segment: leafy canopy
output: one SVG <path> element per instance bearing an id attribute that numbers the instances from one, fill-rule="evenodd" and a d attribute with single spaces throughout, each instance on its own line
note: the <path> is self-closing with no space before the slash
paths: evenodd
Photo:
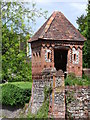
<path id="1" fill-rule="evenodd" d="M 27 57 L 27 47 L 29 47 L 27 44 L 27 40 L 30 38 L 33 33 L 32 27 L 32 23 L 34 25 L 37 18 L 42 16 L 46 18 L 47 12 L 48 11 L 42 11 L 42 9 L 36 9 L 36 5 L 35 3 L 31 3 L 15 2 L 3 2 L 1 3 L 2 21 L 2 80 L 15 81 L 30 81 L 31 79 L 31 65 L 30 58 Z"/>
<path id="2" fill-rule="evenodd" d="M 88 2 L 87 15 L 82 15 L 79 17 L 78 17 L 76 21 L 78 25 L 78 29 L 83 36 L 87 38 L 87 40 L 84 44 L 83 53 L 83 67 L 85 67 L 90 68 L 90 5 Z"/>

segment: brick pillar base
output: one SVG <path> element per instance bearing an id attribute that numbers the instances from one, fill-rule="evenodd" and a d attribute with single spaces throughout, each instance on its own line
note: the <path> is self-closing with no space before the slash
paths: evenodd
<path id="1" fill-rule="evenodd" d="M 50 101 L 49 112 L 49 116 L 53 116 L 55 118 L 61 118 L 65 119 L 65 92 L 64 79 L 64 75 L 62 71 L 60 69 L 58 72 L 57 70 L 54 74 L 53 72 L 53 91 L 51 96 L 50 97 Z"/>

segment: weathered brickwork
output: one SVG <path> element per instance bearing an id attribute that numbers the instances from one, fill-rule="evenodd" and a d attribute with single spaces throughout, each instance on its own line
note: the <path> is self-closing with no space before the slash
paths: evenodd
<path id="1" fill-rule="evenodd" d="M 62 51 L 62 47 L 64 49 L 67 49 L 67 61 L 66 68 L 67 74 L 74 73 L 75 73 L 76 76 L 81 77 L 82 77 L 82 49 L 83 45 L 80 43 L 79 42 L 77 46 L 75 43 L 71 44 L 65 42 L 59 43 L 61 42 L 51 42 L 51 43 L 43 41 L 41 45 L 39 42 L 34 43 L 33 42 L 31 46 L 32 48 L 32 79 L 41 79 L 40 76 L 41 78 L 41 73 L 44 68 L 54 68 L 55 66 L 55 51 L 57 48 L 60 52 L 60 48 Z"/>
<path id="2" fill-rule="evenodd" d="M 74 74 L 78 77 L 82 77 L 82 46 L 78 45 L 73 46 L 75 45 L 70 45 L 70 49 L 68 51 L 68 59 L 67 70 L 68 74 L 71 73 L 76 73 Z"/>
<path id="3" fill-rule="evenodd" d="M 66 92 L 65 96 L 66 94 L 66 117 L 70 119 L 70 118 L 81 119 L 85 119 L 89 120 L 90 114 L 90 87 L 84 86 L 76 86 L 72 87 L 68 86 L 65 88 L 65 94 Z"/>
<path id="4" fill-rule="evenodd" d="M 88 116 L 87 110 L 87 103 L 89 102 L 85 102 L 87 98 L 88 94 L 88 89 L 82 88 L 76 90 L 76 88 L 73 88 L 75 94 L 69 90 L 69 88 L 66 89 L 66 100 L 65 98 L 65 97 L 64 74 L 68 74 L 73 73 L 78 77 L 82 77 L 82 50 L 85 39 L 86 40 L 79 32 L 67 19 L 61 12 L 57 11 L 55 11 L 50 17 L 35 34 L 28 42 L 32 43 L 31 44 L 32 54 L 32 76 L 33 82 L 32 91 L 32 95 L 31 100 L 29 106 L 31 109 L 31 113 L 36 113 L 42 104 L 44 100 L 44 88 L 45 86 L 50 87 L 51 85 L 53 90 L 51 95 L 50 96 L 49 115 L 53 115 L 53 117 L 58 118 L 65 118 L 65 106 L 66 106 L 66 112 L 68 112 L 72 114 L 75 118 L 84 117 L 84 113 L 85 114 L 87 114 L 85 117 Z M 69 91 L 70 92 L 71 98 L 67 96 Z M 77 99 L 72 102 L 73 101 L 68 101 L 73 99 Z M 74 98 L 73 97 L 72 94 L 74 94 Z M 65 105 L 65 101 L 66 101 L 66 105 Z M 84 91 L 85 89 L 86 93 Z M 80 95 L 79 97 L 77 96 Z"/>
<path id="5" fill-rule="evenodd" d="M 31 100 L 29 104 L 29 108 L 31 109 L 31 112 L 35 114 L 36 112 L 37 114 L 37 112 L 42 105 L 44 101 L 44 88 L 47 87 L 52 87 L 52 94 L 50 96 L 49 112 L 49 116 L 53 116 L 55 118 L 65 118 L 65 93 L 64 80 L 64 76 L 62 71 L 58 71 L 58 72 L 54 69 L 44 69 L 42 73 L 42 79 L 37 80 L 33 80 L 32 93 L 32 95 Z"/>
<path id="6" fill-rule="evenodd" d="M 76 76 L 81 77 L 82 77 L 82 50 L 85 39 L 86 40 L 79 32 L 67 19 L 61 12 L 57 11 L 55 11 L 45 23 L 41 27 L 28 42 L 32 43 L 31 44 L 32 54 L 32 78 L 35 79 L 40 79 L 41 73 L 44 68 L 56 68 L 56 70 L 60 70 L 61 69 L 66 74 L 73 73 L 71 72 L 75 73 Z"/>
<path id="7" fill-rule="evenodd" d="M 89 78 L 90 76 L 90 68 L 83 68 L 83 71 L 84 75 L 88 76 Z"/>
<path id="8" fill-rule="evenodd" d="M 31 99 L 29 105 L 29 107 L 32 113 L 35 114 L 36 114 L 39 109 L 42 105 L 44 101 L 44 88 L 47 87 L 52 87 L 52 93 L 50 94 L 49 101 L 49 112 L 48 110 L 49 117 L 59 118 L 68 119 L 74 118 L 77 119 L 88 119 L 90 115 L 90 111 L 89 104 L 90 95 L 89 90 L 90 92 L 90 87 L 86 86 L 66 86 L 65 88 L 64 83 L 64 75 L 62 71 L 63 70 L 56 71 L 55 67 L 54 69 L 45 68 L 42 72 L 42 76 L 41 77 L 42 79 L 33 80 L 32 90 L 32 94 Z"/>
<path id="9" fill-rule="evenodd" d="M 64 76 L 62 71 L 61 70 L 59 71 L 55 71 L 55 73 L 53 75 L 53 87 L 52 85 L 53 90 L 51 96 L 50 94 L 50 99 L 49 112 L 49 116 L 53 116 L 55 118 L 65 118 L 65 91 L 64 80 Z"/>

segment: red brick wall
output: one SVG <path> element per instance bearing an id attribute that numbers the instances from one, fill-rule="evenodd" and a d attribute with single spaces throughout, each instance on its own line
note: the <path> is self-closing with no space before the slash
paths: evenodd
<path id="1" fill-rule="evenodd" d="M 54 68 L 54 48 L 55 44 L 56 46 L 59 44 L 53 43 L 52 44 L 49 42 L 44 43 L 40 42 L 35 42 L 31 44 L 32 52 L 32 78 L 35 79 L 34 77 L 37 76 L 36 79 L 37 79 L 37 77 L 39 78 L 44 67 L 45 68 Z M 71 48 L 68 50 L 67 61 L 67 73 L 75 73 L 76 76 L 81 77 L 82 77 L 82 45 L 76 45 L 72 44 L 74 45 L 66 44 L 62 44 L 62 46 L 68 46 Z M 78 56 L 78 63 L 75 63 L 75 60 L 73 64 L 74 55 L 71 54 L 75 53 L 72 51 L 74 51 L 73 48 L 75 48 L 75 51 L 79 53 Z M 47 61 L 45 57 L 46 52 L 47 50 L 51 50 L 51 57 L 50 55 L 51 61 Z M 77 54 L 76 55 L 77 57 Z"/>
<path id="2" fill-rule="evenodd" d="M 68 58 L 67 71 L 69 73 L 76 73 L 74 74 L 78 77 L 82 77 L 82 46 L 77 47 L 79 46 L 76 47 L 75 45 L 74 48 L 75 48 L 78 53 L 79 51 L 78 58 L 78 63 L 73 63 L 74 60 L 73 59 L 74 57 L 72 48 L 73 50 L 73 47 L 71 46 L 71 49 L 68 50 Z M 70 52 L 71 50 L 71 54 L 70 56 Z"/>
<path id="3" fill-rule="evenodd" d="M 34 79 L 34 77 L 40 77 L 40 76 L 42 69 L 42 63 L 41 50 L 41 44 L 39 43 L 33 43 L 31 44 L 32 52 L 32 79 Z"/>

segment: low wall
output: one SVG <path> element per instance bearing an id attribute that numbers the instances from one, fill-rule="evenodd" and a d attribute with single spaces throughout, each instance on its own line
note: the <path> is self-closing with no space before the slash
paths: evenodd
<path id="1" fill-rule="evenodd" d="M 83 68 L 83 72 L 86 76 L 90 77 L 90 68 Z"/>
<path id="2" fill-rule="evenodd" d="M 90 115 L 90 112 L 89 114 L 90 111 L 90 107 L 89 109 L 90 105 L 89 101 L 90 99 L 90 92 L 89 94 L 90 90 L 90 87 L 86 86 L 73 86 L 75 87 L 66 86 L 65 90 L 66 102 L 66 118 L 71 118 L 80 119 L 78 118 L 83 119 L 88 119 Z"/>
<path id="3" fill-rule="evenodd" d="M 64 119 L 65 117 L 65 92 L 64 79 L 64 75 L 62 71 L 56 71 L 54 75 L 53 73 L 53 82 L 52 89 L 53 89 L 52 93 L 50 97 L 49 110 L 49 118 L 50 116 L 50 115 L 54 117 L 55 118 L 60 118 Z"/>
<path id="4" fill-rule="evenodd" d="M 42 105 L 44 101 L 44 90 L 45 86 L 48 87 L 52 86 L 52 92 L 50 96 L 49 111 L 49 117 L 53 116 L 54 118 L 69 119 L 73 118 L 78 119 L 88 119 L 90 115 L 89 112 L 90 111 L 89 106 L 89 101 L 90 93 L 89 95 L 90 87 L 86 86 L 64 86 L 64 77 L 63 72 L 59 70 L 59 71 L 47 69 L 45 69 L 42 73 L 42 79 L 33 80 L 32 93 L 32 94 L 28 109 L 29 107 L 31 111 L 31 112 L 35 114 L 39 109 Z"/>
<path id="5" fill-rule="evenodd" d="M 44 90 L 45 86 L 50 87 L 51 83 L 52 83 L 52 79 L 50 75 L 50 70 L 45 70 L 47 71 L 43 71 L 42 79 L 33 80 L 32 90 L 32 94 L 31 99 L 29 105 L 30 110 L 31 108 L 31 113 L 35 114 L 35 112 L 36 114 L 38 110 L 42 105 L 44 101 Z"/>
<path id="6" fill-rule="evenodd" d="M 19 118 L 20 112 L 24 109 L 21 107 L 14 107 L 16 106 L 13 107 L 9 106 L 5 106 L 3 105 L 0 109 L 0 118 Z"/>
<path id="7" fill-rule="evenodd" d="M 44 101 L 44 90 L 45 86 L 48 87 L 52 87 L 52 94 L 50 96 L 49 112 L 49 117 L 52 116 L 55 118 L 65 118 L 65 91 L 64 80 L 64 76 L 62 71 L 57 71 L 53 69 L 52 70 L 50 69 L 44 69 L 42 73 L 42 79 L 33 80 L 32 93 L 31 99 L 29 105 L 30 110 L 31 108 L 31 113 L 36 114 L 34 113 L 38 113 L 37 112 L 42 105 Z"/>

